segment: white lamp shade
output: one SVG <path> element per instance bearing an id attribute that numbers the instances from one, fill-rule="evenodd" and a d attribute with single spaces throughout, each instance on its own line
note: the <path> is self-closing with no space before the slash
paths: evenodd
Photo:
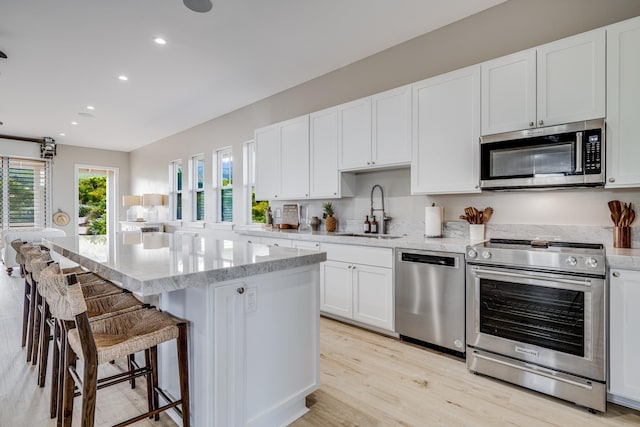
<path id="1" fill-rule="evenodd" d="M 142 197 L 142 205 L 145 206 L 159 206 L 163 205 L 163 195 L 161 194 L 143 194 Z"/>
<path id="2" fill-rule="evenodd" d="M 122 200 L 123 206 L 139 206 L 142 204 L 142 200 L 141 196 L 131 195 L 123 195 Z"/>

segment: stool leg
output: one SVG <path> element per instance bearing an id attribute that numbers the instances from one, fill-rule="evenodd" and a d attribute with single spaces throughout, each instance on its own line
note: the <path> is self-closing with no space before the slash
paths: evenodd
<path id="1" fill-rule="evenodd" d="M 131 354 L 127 356 L 128 370 L 131 371 L 135 369 L 134 363 L 135 361 L 135 354 Z M 135 389 L 136 384 L 135 379 L 136 378 L 131 378 L 130 382 L 131 388 L 131 389 Z"/>
<path id="2" fill-rule="evenodd" d="M 66 341 L 65 343 L 64 353 L 63 378 L 62 384 L 63 392 L 63 399 L 61 399 L 62 409 L 58 415 L 58 425 L 62 425 L 64 427 L 71 427 L 72 421 L 74 398 L 74 387 L 75 385 L 74 380 L 70 373 L 70 367 L 76 367 L 76 356 Z"/>
<path id="3" fill-rule="evenodd" d="M 84 371 L 82 387 L 82 427 L 93 427 L 95 420 L 96 392 L 97 394 L 97 365 L 94 361 L 84 360 Z"/>
<path id="4" fill-rule="evenodd" d="M 52 368 L 51 383 L 50 410 L 50 418 L 55 418 L 57 414 L 58 389 L 59 381 L 59 371 L 60 355 L 61 353 L 59 348 L 61 339 L 60 334 L 60 327 L 57 319 L 54 323 L 53 340 Z"/>
<path id="5" fill-rule="evenodd" d="M 41 323 L 40 346 L 39 354 L 38 385 L 44 388 L 48 361 L 49 345 L 51 332 L 49 323 L 50 317 L 49 306 L 43 298 L 42 302 L 43 312 Z"/>
<path id="6" fill-rule="evenodd" d="M 36 287 L 35 298 L 35 307 L 33 327 L 32 355 L 31 361 L 32 365 L 36 365 L 38 363 L 39 353 L 38 354 L 39 349 L 41 328 L 42 318 L 42 298 Z"/>
<path id="7" fill-rule="evenodd" d="M 27 341 L 26 345 L 27 347 L 27 363 L 31 362 L 32 358 L 33 348 L 33 343 L 34 337 L 33 335 L 34 331 L 33 324 L 34 326 L 35 313 L 36 307 L 35 306 L 36 300 L 35 295 L 36 287 L 32 280 L 32 282 L 30 285 L 30 298 L 29 321 Z"/>
<path id="8" fill-rule="evenodd" d="M 155 409 L 159 407 L 159 395 L 156 388 L 158 387 L 158 367 L 157 346 L 149 348 L 150 356 L 150 365 L 148 365 L 151 369 L 151 383 L 153 390 L 153 408 Z M 156 414 L 154 418 L 157 422 L 159 419 L 159 414 Z"/>
<path id="9" fill-rule="evenodd" d="M 155 406 L 154 397 L 154 389 L 155 385 L 153 381 L 153 370 L 149 370 L 145 377 L 146 378 L 147 388 L 148 411 L 150 412 L 154 410 L 157 406 Z M 146 348 L 145 353 L 145 366 L 147 369 L 152 368 L 152 363 L 151 359 L 150 350 Z M 149 416 L 149 420 L 155 417 L 153 416 Z"/>
<path id="10" fill-rule="evenodd" d="M 23 311 L 22 336 L 21 346 L 25 347 L 27 339 L 27 333 L 29 320 L 30 304 L 30 300 L 29 296 L 31 291 L 30 290 L 30 286 L 26 279 L 25 280 L 24 292 Z"/>
<path id="11" fill-rule="evenodd" d="M 179 333 L 177 340 L 177 351 L 179 374 L 180 386 L 182 405 L 182 409 L 183 427 L 190 427 L 190 412 L 189 389 L 188 366 L 188 355 L 187 332 L 187 326 L 184 322 L 178 325 Z"/>

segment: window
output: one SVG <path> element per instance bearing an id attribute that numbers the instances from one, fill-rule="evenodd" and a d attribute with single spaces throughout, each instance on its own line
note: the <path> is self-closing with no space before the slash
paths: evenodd
<path id="1" fill-rule="evenodd" d="M 50 190 L 48 183 L 50 182 L 50 163 L 46 161 L 15 158 L 3 157 L 1 163 L 0 193 L 1 197 L 1 210 L 0 217 L 3 229 L 23 227 L 44 227 L 48 225 L 47 219 L 49 210 Z"/>
<path id="2" fill-rule="evenodd" d="M 269 206 L 268 201 L 256 201 L 255 196 L 255 141 L 250 141 L 244 144 L 244 157 L 245 155 L 244 171 L 245 193 L 247 197 L 247 205 L 249 209 L 247 216 L 249 223 L 266 223 L 266 212 Z"/>
<path id="3" fill-rule="evenodd" d="M 231 146 L 223 149 L 216 151 L 216 162 L 217 170 L 215 184 L 218 210 L 218 220 L 221 222 L 233 222 L 233 156 Z"/>
<path id="4" fill-rule="evenodd" d="M 170 199 L 171 219 L 176 220 L 182 220 L 182 207 L 183 203 L 182 192 L 183 188 L 182 183 L 183 175 L 182 164 L 182 160 L 174 160 L 169 164 L 170 174 Z"/>
<path id="5" fill-rule="evenodd" d="M 196 221 L 203 221 L 205 218 L 205 210 L 204 205 L 205 201 L 204 168 L 204 155 L 200 154 L 192 157 L 192 177 L 193 181 L 192 185 L 193 191 L 193 213 L 192 218 Z"/>

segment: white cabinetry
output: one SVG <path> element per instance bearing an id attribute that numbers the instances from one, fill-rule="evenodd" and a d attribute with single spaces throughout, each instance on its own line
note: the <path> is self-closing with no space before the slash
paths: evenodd
<path id="1" fill-rule="evenodd" d="M 482 88 L 482 134 L 487 135 L 534 127 L 536 122 L 536 55 L 535 48 L 489 61 L 481 64 Z"/>
<path id="2" fill-rule="evenodd" d="M 338 107 L 334 107 L 310 114 L 310 177 L 309 181 L 311 198 L 338 198 L 342 196 L 352 196 L 355 185 L 355 176 L 351 174 L 341 174 L 338 169 Z"/>
<path id="3" fill-rule="evenodd" d="M 339 170 L 368 169 L 408 164 L 411 159 L 411 86 L 408 85 L 338 106 L 339 146 Z"/>
<path id="4" fill-rule="evenodd" d="M 484 135 L 543 126 L 548 126 L 605 117 L 605 29 L 597 29 L 540 46 L 534 49 L 499 58 L 482 64 L 482 97 L 483 101 L 482 118 L 482 134 Z"/>
<path id="5" fill-rule="evenodd" d="M 640 353 L 640 334 L 638 334 L 638 325 L 640 325 L 640 311 L 637 307 L 640 303 L 640 271 L 634 271 L 612 268 L 610 273 L 609 346 L 609 400 L 618 403 L 640 410 L 640 365 L 637 360 Z"/>
<path id="6" fill-rule="evenodd" d="M 380 167 L 409 163 L 411 159 L 411 84 L 377 94 L 372 96 L 372 148 L 371 153 L 373 165 Z"/>
<path id="7" fill-rule="evenodd" d="M 640 113 L 640 17 L 609 26 L 607 30 L 607 116 L 606 137 L 607 153 L 606 158 L 607 188 L 640 186 L 640 144 L 638 140 L 638 130 L 637 123 Z"/>
<path id="8" fill-rule="evenodd" d="M 327 244 L 321 244 L 322 250 L 327 252 L 327 261 L 321 265 L 320 281 L 321 285 L 320 307 L 322 312 L 388 331 L 394 331 L 394 310 L 393 271 L 392 267 L 393 257 L 391 249 L 345 245 Z"/>
<path id="9" fill-rule="evenodd" d="M 478 168 L 480 120 L 480 66 L 471 66 L 413 84 L 413 156 L 411 168 L 411 194 L 438 194 L 479 192 L 479 173 Z"/>
<path id="10" fill-rule="evenodd" d="M 283 199 L 301 199 L 309 197 L 309 115 L 300 117 L 275 124 L 255 131 L 256 150 L 256 199 L 263 200 L 278 198 Z"/>
<path id="11" fill-rule="evenodd" d="M 344 170 L 355 169 L 367 167 L 371 164 L 371 97 L 362 99 L 343 104 L 337 107 L 338 113 L 338 125 L 339 169 Z"/>

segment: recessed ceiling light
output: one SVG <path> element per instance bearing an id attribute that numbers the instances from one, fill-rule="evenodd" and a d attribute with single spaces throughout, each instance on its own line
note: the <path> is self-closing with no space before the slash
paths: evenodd
<path id="1" fill-rule="evenodd" d="M 74 125 L 78 125 L 78 122 L 74 121 L 72 121 L 71 124 Z"/>
<path id="2" fill-rule="evenodd" d="M 128 80 L 128 77 L 125 75 L 119 75 L 118 78 L 119 80 L 126 81 Z"/>
<path id="3" fill-rule="evenodd" d="M 86 109 L 87 108 L 89 110 L 95 110 L 95 107 L 91 105 L 87 105 Z"/>
<path id="4" fill-rule="evenodd" d="M 154 37 L 154 42 L 159 45 L 165 45 L 167 43 L 165 39 L 161 37 L 156 37 L 155 39 Z"/>
<path id="5" fill-rule="evenodd" d="M 90 113 L 86 112 L 79 112 L 78 115 L 83 117 L 92 118 L 94 117 L 94 115 Z"/>
<path id="6" fill-rule="evenodd" d="M 59 136 L 63 137 L 67 135 L 64 133 L 59 133 Z"/>

